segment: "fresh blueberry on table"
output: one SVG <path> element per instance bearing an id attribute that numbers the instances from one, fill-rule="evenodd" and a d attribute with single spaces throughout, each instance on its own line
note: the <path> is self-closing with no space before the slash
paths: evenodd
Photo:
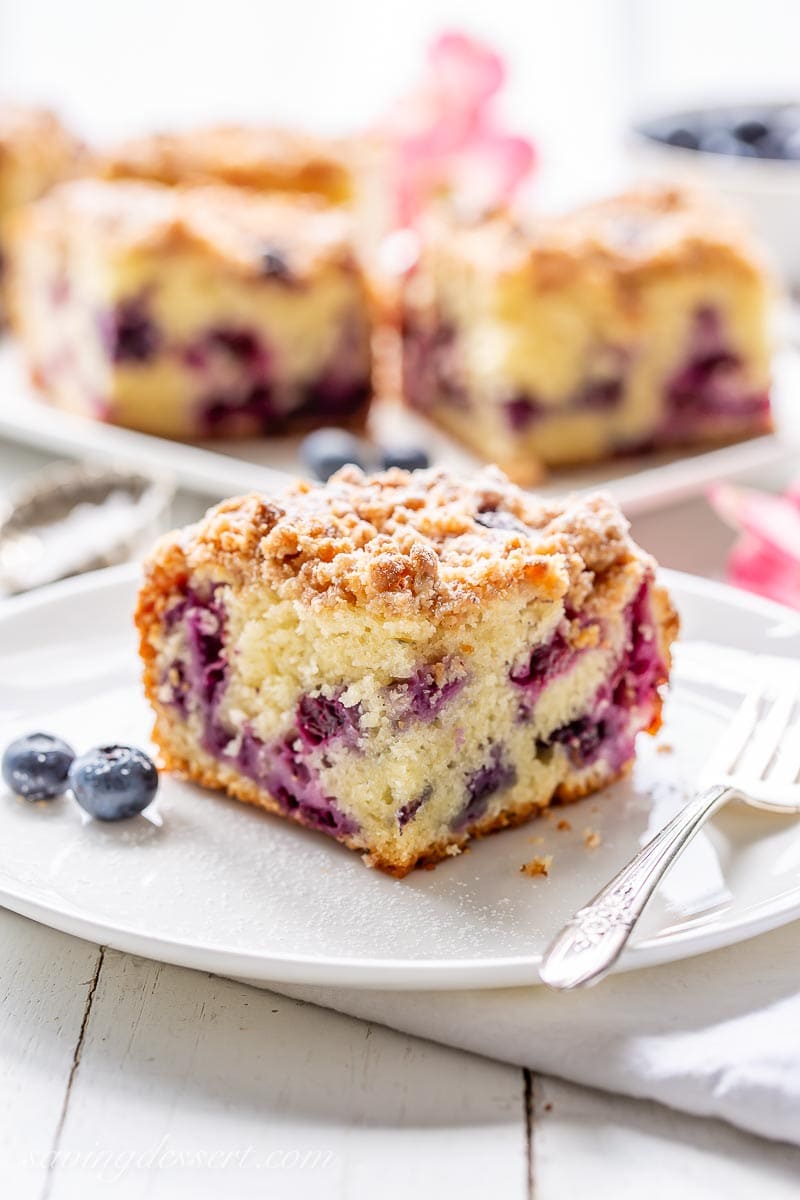
<path id="1" fill-rule="evenodd" d="M 324 482 L 341 467 L 351 464 L 364 468 L 364 459 L 360 443 L 357 438 L 343 430 L 335 428 L 322 428 L 307 436 L 301 444 L 301 457 L 306 465 L 318 479 Z"/>
<path id="2" fill-rule="evenodd" d="M 113 821 L 132 817 L 142 812 L 152 802 L 158 787 L 158 772 L 152 760 L 137 747 L 111 745 L 92 749 L 74 760 L 69 772 L 69 783 L 78 804 L 88 813 L 100 820 Z"/>
<path id="3" fill-rule="evenodd" d="M 410 471 L 427 468 L 430 464 L 429 454 L 420 446 L 407 445 L 407 446 L 384 447 L 381 454 L 381 465 L 383 469 L 398 467 Z"/>
<path id="4" fill-rule="evenodd" d="M 742 158 L 795 161 L 800 160 L 800 108 L 796 105 L 757 107 L 750 110 L 735 109 L 707 110 L 670 119 L 659 119 L 643 127 L 645 133 L 656 140 L 679 148 Z"/>
<path id="5" fill-rule="evenodd" d="M 46 732 L 35 732 L 16 739 L 7 748 L 2 759 L 2 775 L 5 782 L 15 794 L 29 801 L 49 800 L 61 795 L 67 788 L 70 767 L 75 757 L 75 751 L 63 740 Z"/>

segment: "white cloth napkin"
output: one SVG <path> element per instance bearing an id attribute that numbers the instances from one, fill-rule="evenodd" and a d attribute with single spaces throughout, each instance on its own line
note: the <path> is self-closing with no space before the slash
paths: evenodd
<path id="1" fill-rule="evenodd" d="M 384 992 L 282 985 L 275 991 L 426 1038 L 590 1086 L 654 1100 L 694 1114 L 717 1117 L 768 1138 L 800 1144 L 800 926 L 799 922 L 739 945 L 679 963 L 612 976 L 590 990 L 558 994 L 540 986 L 486 991 Z"/>

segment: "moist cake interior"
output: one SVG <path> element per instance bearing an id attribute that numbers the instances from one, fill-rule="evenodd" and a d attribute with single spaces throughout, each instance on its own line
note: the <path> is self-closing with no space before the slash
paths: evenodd
<path id="1" fill-rule="evenodd" d="M 157 713 L 156 736 L 168 766 L 325 832 L 364 852 L 368 862 L 400 876 L 417 863 L 457 853 L 469 836 L 524 819 L 554 800 L 578 797 L 625 772 L 633 757 L 636 733 L 657 727 L 675 617 L 664 594 L 654 584 L 652 562 L 633 547 L 620 515 L 603 499 L 544 511 L 516 492 L 487 480 L 466 492 L 436 473 L 388 473 L 379 485 L 343 471 L 331 487 L 340 514 L 326 527 L 316 490 L 288 501 L 288 517 L 255 496 L 224 506 L 180 544 L 171 542 L 151 566 L 138 611 L 148 690 Z M 418 548 L 412 569 L 413 536 L 407 554 L 380 556 L 378 544 L 408 522 L 432 530 L 442 554 L 436 563 Z M 253 560 L 228 574 L 225 553 L 215 561 L 208 548 L 246 538 Z M 307 533 L 317 530 L 319 561 L 311 562 Z M 298 579 L 317 579 L 299 598 Z M 450 577 L 435 602 L 436 584 L 446 572 Z M 493 585 L 465 583 L 475 572 Z"/>

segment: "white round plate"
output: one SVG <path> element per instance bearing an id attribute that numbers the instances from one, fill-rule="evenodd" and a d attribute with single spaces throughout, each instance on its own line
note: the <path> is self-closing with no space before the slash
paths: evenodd
<path id="1" fill-rule="evenodd" d="M 477 988 L 536 983 L 541 951 L 562 922 L 609 878 L 677 807 L 751 677 L 765 668 L 752 654 L 769 654 L 768 678 L 800 678 L 800 615 L 722 586 L 666 571 L 663 575 L 681 613 L 683 630 L 664 730 L 656 740 L 642 737 L 633 778 L 540 820 L 474 843 L 468 853 L 398 881 L 364 868 L 358 856 L 320 835 L 164 775 L 155 812 L 115 825 L 88 820 L 69 798 L 33 806 L 0 790 L 0 904 L 58 929 L 133 953 L 243 979 L 378 988 Z M 131 617 L 137 572 L 127 567 L 96 573 L 5 604 L 0 611 L 0 733 L 4 744 L 19 732 L 39 728 L 59 733 L 81 750 L 107 741 L 148 744 L 149 712 L 142 697 Z M 733 805 L 688 850 L 655 897 L 622 966 L 631 968 L 685 957 L 754 935 L 800 915 L 800 823 Z M 519 871 L 524 862 L 552 854 L 550 876 L 533 878 Z"/>

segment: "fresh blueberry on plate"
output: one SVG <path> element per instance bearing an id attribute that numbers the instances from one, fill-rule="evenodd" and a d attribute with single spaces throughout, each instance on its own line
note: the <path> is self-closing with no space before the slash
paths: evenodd
<path id="1" fill-rule="evenodd" d="M 729 130 L 716 128 L 704 135 L 700 141 L 699 148 L 704 152 L 737 157 L 757 157 L 757 152 L 754 146 L 746 142 L 740 140 Z"/>
<path id="2" fill-rule="evenodd" d="M 746 118 L 734 126 L 733 133 L 738 140 L 747 144 L 754 145 L 760 142 L 767 137 L 770 132 L 769 128 L 765 122 L 756 118 Z"/>
<path id="3" fill-rule="evenodd" d="M 694 131 L 682 126 L 671 130 L 665 135 L 664 140 L 667 144 L 680 148 L 692 150 L 698 150 L 700 140 L 698 134 Z"/>
<path id="4" fill-rule="evenodd" d="M 324 482 L 341 467 L 351 464 L 364 468 L 364 460 L 361 446 L 357 438 L 341 429 L 335 428 L 322 428 L 305 437 L 301 445 L 301 457 L 306 465 L 318 479 Z"/>
<path id="5" fill-rule="evenodd" d="M 421 447 L 408 445 L 404 446 L 386 447 L 382 450 L 381 459 L 381 465 L 383 469 L 398 467 L 410 471 L 427 468 L 430 464 L 429 454 Z"/>
<path id="6" fill-rule="evenodd" d="M 16 739 L 6 749 L 2 759 L 2 775 L 5 782 L 15 794 L 29 801 L 49 800 L 61 795 L 67 788 L 70 767 L 75 757 L 75 751 L 63 740 L 46 732 L 35 732 Z"/>
<path id="7" fill-rule="evenodd" d="M 78 804 L 95 818 L 106 821 L 113 821 L 132 817 L 142 812 L 152 802 L 158 787 L 158 772 L 152 760 L 138 748 L 119 745 L 110 745 L 92 749 L 74 760 L 69 772 L 69 783 Z"/>
<path id="8" fill-rule="evenodd" d="M 266 277 L 276 279 L 288 283 L 291 279 L 290 267 L 285 256 L 277 247 L 269 246 L 263 250 L 261 257 L 262 274 Z"/>

